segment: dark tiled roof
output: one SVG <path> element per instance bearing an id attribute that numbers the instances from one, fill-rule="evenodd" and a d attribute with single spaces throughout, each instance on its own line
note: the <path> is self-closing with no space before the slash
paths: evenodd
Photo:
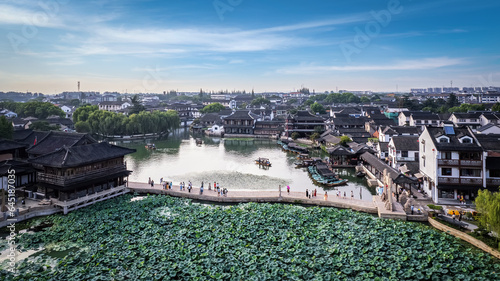
<path id="1" fill-rule="evenodd" d="M 488 135 L 482 134 L 476 134 L 474 135 L 480 144 L 485 150 L 490 151 L 495 151 L 500 152 L 500 134 L 486 134 Z"/>
<path id="2" fill-rule="evenodd" d="M 341 146 L 334 146 L 336 147 L 328 148 L 327 147 L 327 152 L 331 155 L 339 156 L 346 155 L 354 155 L 350 148 L 348 148 Z"/>
<path id="3" fill-rule="evenodd" d="M 388 126 L 393 125 L 395 124 L 394 120 L 386 118 L 382 119 L 373 119 L 369 122 L 379 126 Z"/>
<path id="4" fill-rule="evenodd" d="M 383 152 L 387 152 L 388 150 L 388 144 L 390 143 L 386 142 L 379 142 L 380 151 Z"/>
<path id="5" fill-rule="evenodd" d="M 72 133 L 68 133 L 51 131 L 48 135 L 46 135 L 43 139 L 37 138 L 37 144 L 26 151 L 30 154 L 41 155 L 53 152 L 60 148 L 64 146 L 68 147 L 72 147 L 78 145 L 84 145 L 98 142 L 87 134 Z"/>
<path id="6" fill-rule="evenodd" d="M 253 115 L 249 110 L 238 110 L 234 112 L 231 115 L 224 118 L 226 120 L 252 120 L 256 119 Z"/>
<path id="7" fill-rule="evenodd" d="M 440 151 L 482 151 L 482 148 L 475 142 L 468 144 L 464 144 L 459 141 L 459 137 L 460 138 L 464 136 L 468 136 L 472 137 L 467 128 L 459 128 L 455 127 L 454 129 L 455 135 L 446 135 L 444 129 L 445 128 L 428 126 L 425 128 L 428 130 L 431 137 L 436 147 Z M 450 143 L 441 143 L 436 140 L 437 136 L 438 137 L 442 136 L 445 135 L 450 139 Z"/>
<path id="8" fill-rule="evenodd" d="M 481 115 L 483 113 L 479 112 L 475 112 L 473 113 L 453 113 L 453 114 L 456 118 L 463 119 L 478 119 Z"/>
<path id="9" fill-rule="evenodd" d="M 31 165 L 30 163 L 22 162 L 14 160 L 8 160 L 0 162 L 0 176 L 5 176 L 9 174 L 8 171 L 12 169 L 14 169 L 16 173 L 16 174 L 20 175 L 24 173 L 27 173 L 34 172 L 34 170 Z"/>
<path id="10" fill-rule="evenodd" d="M 387 126 L 383 131 L 384 134 L 388 134 L 392 135 L 396 134 L 400 135 L 405 134 L 419 134 L 420 132 L 419 128 L 418 127 L 404 126 Z"/>
<path id="11" fill-rule="evenodd" d="M 30 160 L 33 163 L 45 166 L 61 168 L 66 167 L 76 167 L 120 157 L 134 152 L 137 150 L 113 145 L 106 142 L 101 143 L 96 143 L 71 147 L 62 147 L 53 152 Z"/>
<path id="12" fill-rule="evenodd" d="M 500 113 L 492 112 L 486 112 L 481 114 L 488 120 L 492 120 L 495 121 L 500 120 Z"/>
<path id="13" fill-rule="evenodd" d="M 393 136 L 392 140 L 396 149 L 396 150 L 403 151 L 418 151 L 419 149 L 418 136 Z"/>
<path id="14" fill-rule="evenodd" d="M 22 148 L 27 148 L 27 145 L 25 144 L 10 140 L 2 139 L 0 139 L 0 151 L 7 151 Z"/>
<path id="15" fill-rule="evenodd" d="M 363 160 L 376 169 L 380 172 L 383 173 L 383 172 L 386 168 L 389 174 L 389 175 L 393 180 L 397 178 L 400 173 L 393 168 L 388 165 L 381 160 L 379 158 L 368 152 L 365 152 L 360 156 Z"/>
<path id="16" fill-rule="evenodd" d="M 360 118 L 346 117 L 343 117 L 339 118 L 334 118 L 333 121 L 336 127 L 337 126 L 342 126 L 346 125 L 355 126 L 360 126 L 365 124 L 366 120 L 365 118 Z"/>
<path id="17" fill-rule="evenodd" d="M 425 112 L 421 112 L 423 113 L 412 113 L 412 115 L 411 116 L 413 120 L 441 120 L 438 114 L 436 114 Z"/>
<path id="18" fill-rule="evenodd" d="M 21 141 L 29 137 L 33 132 L 33 130 L 31 129 L 24 129 L 20 130 L 15 130 L 13 135 L 13 139 L 19 141 Z"/>
<path id="19" fill-rule="evenodd" d="M 216 122 L 221 120 L 221 119 L 218 113 L 208 113 L 204 115 L 203 115 L 200 120 L 203 123 L 210 122 Z"/>
<path id="20" fill-rule="evenodd" d="M 483 126 L 476 130 L 479 132 L 482 132 L 493 127 L 498 127 L 498 125 L 495 125 L 491 123 L 489 123 Z"/>
<path id="21" fill-rule="evenodd" d="M 323 122 L 324 120 L 323 118 L 318 116 L 314 115 L 307 111 L 298 111 L 296 115 L 292 118 L 298 121 L 314 121 Z"/>

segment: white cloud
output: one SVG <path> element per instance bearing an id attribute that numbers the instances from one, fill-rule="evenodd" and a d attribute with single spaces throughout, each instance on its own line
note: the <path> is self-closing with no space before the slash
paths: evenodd
<path id="1" fill-rule="evenodd" d="M 286 74 L 314 74 L 327 72 L 344 71 L 390 71 L 399 70 L 403 71 L 408 70 L 425 70 L 457 65 L 464 64 L 466 59 L 460 58 L 455 58 L 439 57 L 437 58 L 425 58 L 413 60 L 403 60 L 397 61 L 391 64 L 369 65 L 357 65 L 335 66 L 308 66 L 301 65 L 293 67 L 281 68 L 276 71 L 277 73 Z"/>
<path id="2" fill-rule="evenodd" d="M 0 24 L 20 25 L 24 25 L 42 27 L 61 27 L 62 25 L 56 14 L 46 11 L 39 6 L 38 9 L 31 9 L 21 8 L 14 6 L 10 5 L 0 4 Z"/>

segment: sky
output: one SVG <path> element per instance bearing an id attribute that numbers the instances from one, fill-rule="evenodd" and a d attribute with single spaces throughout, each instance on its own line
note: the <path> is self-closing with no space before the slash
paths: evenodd
<path id="1" fill-rule="evenodd" d="M 149 0 L 0 0 L 0 91 L 41 92 L 45 94 L 55 94 L 65 91 L 76 91 L 79 80 L 83 91 L 117 91 L 123 93 L 159 93 L 172 90 L 185 91 L 254 90 L 258 92 L 272 91 L 287 92 L 305 87 L 316 92 L 343 90 L 368 90 L 382 92 L 407 91 L 411 88 L 446 87 L 475 87 L 500 86 L 500 49 L 499 22 L 500 1 L 440 0 L 386 0 L 382 1 L 306 0 L 202 0 L 165 1 Z"/>

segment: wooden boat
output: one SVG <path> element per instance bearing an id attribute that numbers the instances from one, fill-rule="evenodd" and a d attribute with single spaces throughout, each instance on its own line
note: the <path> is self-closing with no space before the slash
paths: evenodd
<path id="1" fill-rule="evenodd" d="M 318 165 L 320 166 L 319 170 L 315 165 L 312 165 L 308 167 L 309 174 L 315 183 L 331 187 L 347 184 L 348 180 L 346 179 L 341 179 L 337 176 L 330 172 L 326 171 L 324 171 L 325 167 L 321 167 L 324 165 Z"/>
<path id="2" fill-rule="evenodd" d="M 255 160 L 256 164 L 258 164 L 262 166 L 265 166 L 270 167 L 271 165 L 271 164 L 268 158 L 263 158 L 259 157 L 259 158 Z"/>
<path id="3" fill-rule="evenodd" d="M 155 144 L 148 144 L 144 147 L 147 149 L 151 150 L 155 150 L 156 149 Z"/>
<path id="4" fill-rule="evenodd" d="M 356 173 L 356 176 L 362 178 L 360 177 L 364 177 L 366 174 L 364 172 L 360 171 Z"/>

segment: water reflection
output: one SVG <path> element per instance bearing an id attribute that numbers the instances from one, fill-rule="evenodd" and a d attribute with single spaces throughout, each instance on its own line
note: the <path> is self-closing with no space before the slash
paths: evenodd
<path id="1" fill-rule="evenodd" d="M 275 141 L 267 139 L 255 140 L 247 139 L 226 139 L 212 138 L 198 135 L 194 137 L 190 136 L 188 131 L 181 130 L 165 139 L 143 141 L 117 144 L 137 149 L 137 152 L 126 157 L 128 168 L 134 171 L 128 180 L 132 181 L 147 182 L 149 177 L 159 183 L 160 178 L 177 183 L 191 181 L 195 187 L 200 187 L 202 180 L 205 185 L 209 183 L 218 182 L 221 186 L 230 189 L 259 190 L 277 190 L 279 185 L 285 186 L 290 185 L 292 191 L 302 191 L 316 189 L 322 194 L 324 190 L 339 190 L 350 195 L 350 190 L 354 192 L 355 198 L 366 200 L 371 200 L 371 191 L 367 188 L 365 179 L 356 178 L 354 169 L 341 169 L 337 171 L 341 178 L 349 179 L 349 185 L 323 189 L 321 186 L 316 186 L 309 177 L 306 169 L 296 169 L 294 165 L 297 155 L 283 152 Z M 260 157 L 269 158 L 273 165 L 267 169 L 263 169 L 253 161 Z M 147 150 L 144 145 L 149 142 L 155 144 L 157 150 Z M 202 138 L 204 144 L 196 145 L 195 138 Z M 312 155 L 325 157 L 321 151 L 316 151 Z"/>

